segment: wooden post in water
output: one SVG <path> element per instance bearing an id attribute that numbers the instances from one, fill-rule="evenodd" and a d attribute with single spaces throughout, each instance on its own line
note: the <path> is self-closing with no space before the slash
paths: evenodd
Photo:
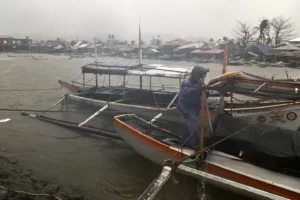
<path id="1" fill-rule="evenodd" d="M 97 53 L 98 55 L 97 50 L 97 46 L 96 42 L 97 44 L 96 38 L 95 36 L 94 40 L 95 46 L 95 61 L 97 65 Z"/>
<path id="2" fill-rule="evenodd" d="M 85 73 L 83 73 L 83 92 L 85 89 Z"/>
<path id="3" fill-rule="evenodd" d="M 139 63 L 141 68 L 142 66 L 141 67 L 142 62 L 142 49 L 141 38 L 141 34 L 140 21 L 140 17 L 139 20 Z M 142 77 L 141 75 L 140 77 L 140 89 L 142 89 L 143 82 Z"/>
<path id="4" fill-rule="evenodd" d="M 96 73 L 95 76 L 96 88 L 98 88 L 98 75 Z"/>
<path id="5" fill-rule="evenodd" d="M 127 76 L 123 75 L 123 96 L 125 100 L 126 96 L 126 81 L 125 83 L 126 79 L 126 77 Z"/>
<path id="6" fill-rule="evenodd" d="M 224 55 L 224 59 L 223 63 L 222 74 L 226 73 L 227 59 L 227 37 L 225 37 L 223 38 L 225 42 Z M 221 95 L 220 98 L 220 113 L 222 113 L 224 108 L 224 95 Z"/>

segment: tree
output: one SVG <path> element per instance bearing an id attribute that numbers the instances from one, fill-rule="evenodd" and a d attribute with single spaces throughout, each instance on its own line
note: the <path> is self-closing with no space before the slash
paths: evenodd
<path id="1" fill-rule="evenodd" d="M 111 38 L 113 40 L 115 40 L 115 37 L 112 33 Z"/>
<path id="2" fill-rule="evenodd" d="M 210 37 L 209 42 L 213 43 L 211 42 L 214 42 L 214 40 L 215 39 L 211 38 Z"/>
<path id="3" fill-rule="evenodd" d="M 294 25 L 291 21 L 290 18 L 286 18 L 282 16 L 276 16 L 278 17 L 274 17 L 270 23 L 270 25 L 272 33 L 273 44 L 276 48 L 277 47 L 283 43 L 285 41 L 289 39 L 294 35 L 293 33 L 294 29 Z"/>
<path id="4" fill-rule="evenodd" d="M 132 47 L 135 43 L 135 41 L 133 39 L 131 42 Z"/>
<path id="5" fill-rule="evenodd" d="M 255 27 L 255 29 L 259 30 L 259 35 L 257 39 L 257 42 L 263 44 L 270 44 L 272 40 L 271 41 L 270 32 L 269 33 L 270 29 L 269 21 L 268 19 L 264 19 L 260 22 L 259 27 Z"/>
<path id="6" fill-rule="evenodd" d="M 237 21 L 237 26 L 233 29 L 233 33 L 235 34 L 237 42 L 241 45 L 241 53 L 244 54 L 244 50 L 246 49 L 248 43 L 252 41 L 254 41 L 254 37 L 257 32 L 257 29 L 253 28 L 252 28 L 247 24 L 240 21 Z"/>

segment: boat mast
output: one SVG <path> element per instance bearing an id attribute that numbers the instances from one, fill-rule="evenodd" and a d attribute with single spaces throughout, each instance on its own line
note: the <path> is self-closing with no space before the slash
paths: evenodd
<path id="1" fill-rule="evenodd" d="M 142 46 L 141 41 L 141 34 L 140 21 L 140 17 L 139 20 L 139 63 L 140 67 L 142 67 L 141 63 L 142 65 L 142 51 L 141 44 Z M 142 76 L 140 76 L 140 89 L 142 89 L 143 79 L 142 81 Z"/>
<path id="2" fill-rule="evenodd" d="M 97 50 L 96 37 L 94 37 L 95 51 L 95 62 L 97 62 Z"/>
<path id="3" fill-rule="evenodd" d="M 94 37 L 95 51 L 95 62 L 97 65 L 97 50 L 96 37 Z M 96 88 L 98 88 L 98 75 L 96 72 L 95 76 L 96 84 Z"/>
<path id="4" fill-rule="evenodd" d="M 227 37 L 224 37 L 223 39 L 225 43 L 224 50 L 224 59 L 223 63 L 222 74 L 226 73 L 227 59 Z M 220 97 L 220 113 L 222 113 L 224 108 L 224 95 L 223 93 Z"/>

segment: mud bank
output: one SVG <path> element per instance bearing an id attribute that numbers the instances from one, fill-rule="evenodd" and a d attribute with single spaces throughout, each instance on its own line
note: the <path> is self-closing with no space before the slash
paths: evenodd
<path id="1" fill-rule="evenodd" d="M 83 200 L 84 198 L 80 192 L 73 189 L 63 187 L 55 183 L 50 183 L 39 179 L 31 170 L 23 169 L 18 165 L 18 161 L 14 159 L 5 158 L 0 155 L 0 200 L 61 200 Z"/>

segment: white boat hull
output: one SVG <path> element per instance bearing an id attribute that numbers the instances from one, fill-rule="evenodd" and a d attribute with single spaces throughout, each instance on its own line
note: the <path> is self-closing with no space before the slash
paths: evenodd
<path id="1" fill-rule="evenodd" d="M 274 126 L 288 129 L 293 130 L 298 130 L 300 126 L 300 103 L 292 104 L 291 105 L 287 104 L 257 107 L 253 108 L 237 108 L 232 110 L 232 114 L 234 117 L 252 121 L 256 121 L 259 120 L 264 123 Z M 166 109 L 160 109 L 152 107 L 138 105 L 134 105 L 126 104 L 120 102 L 118 103 L 111 103 L 108 109 L 116 111 L 120 114 L 127 114 L 136 113 L 137 115 L 151 119 L 158 114 L 166 111 Z M 94 107 L 100 108 L 108 104 L 105 101 L 82 97 L 73 94 L 69 94 L 68 99 L 87 105 L 96 106 Z M 165 121 L 185 124 L 184 120 L 179 113 L 175 114 L 176 113 L 167 112 L 169 113 L 164 113 L 160 119 Z M 206 127 L 209 124 L 208 117 L 205 117 L 205 123 Z M 229 109 L 224 109 L 228 112 L 231 113 L 230 107 Z M 295 115 L 295 118 L 288 118 L 293 115 Z"/>

